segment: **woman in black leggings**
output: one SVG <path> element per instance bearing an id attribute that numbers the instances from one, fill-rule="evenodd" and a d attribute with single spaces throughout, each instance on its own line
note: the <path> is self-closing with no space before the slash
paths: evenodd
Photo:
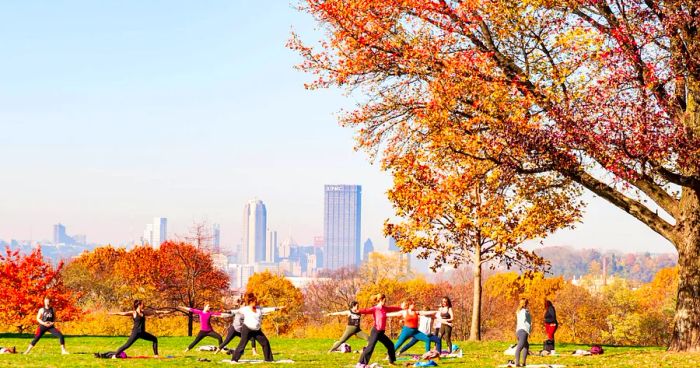
<path id="1" fill-rule="evenodd" d="M 50 299 L 47 295 L 44 299 L 44 307 L 39 309 L 36 319 L 39 324 L 34 337 L 24 354 L 28 354 L 44 334 L 48 332 L 57 337 L 58 337 L 62 352 L 62 354 L 69 354 L 65 347 L 65 342 L 64 337 L 60 331 L 55 326 L 55 311 L 50 305 Z"/>
<path id="2" fill-rule="evenodd" d="M 438 312 L 436 315 L 438 322 L 440 325 L 439 336 L 442 341 L 446 343 L 448 353 L 452 353 L 452 342 L 451 338 L 452 328 L 452 322 L 454 318 L 454 315 L 451 301 L 449 297 L 446 296 L 442 298 L 440 309 L 439 307 Z"/>
<path id="3" fill-rule="evenodd" d="M 133 327 L 131 333 L 127 342 L 118 349 L 112 358 L 117 358 L 123 351 L 127 349 L 139 338 L 152 342 L 154 356 L 158 358 L 158 341 L 155 336 L 145 331 L 146 315 L 152 315 L 169 313 L 166 311 L 162 311 L 158 310 L 154 311 L 145 311 L 145 303 L 141 300 L 134 300 L 134 307 L 133 311 L 123 312 L 117 312 L 109 313 L 110 315 L 129 316 L 133 317 Z"/>

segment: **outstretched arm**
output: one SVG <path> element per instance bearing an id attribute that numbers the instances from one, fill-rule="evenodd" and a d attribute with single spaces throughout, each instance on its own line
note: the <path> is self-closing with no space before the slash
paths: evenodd
<path id="1" fill-rule="evenodd" d="M 418 311 L 419 315 L 426 316 L 434 316 L 439 312 L 437 311 Z"/>
<path id="2" fill-rule="evenodd" d="M 284 304 L 283 306 L 273 307 L 262 307 L 261 309 L 263 314 L 268 314 L 285 308 Z"/>
<path id="3" fill-rule="evenodd" d="M 395 312 L 387 313 L 387 317 L 402 317 L 404 316 L 404 312 L 402 311 L 397 311 L 399 312 Z"/>
<path id="4" fill-rule="evenodd" d="M 109 312 L 108 315 L 125 316 L 133 316 L 134 311 L 130 311 L 126 312 Z"/>
<path id="5" fill-rule="evenodd" d="M 350 315 L 350 311 L 349 311 L 345 310 L 347 311 L 342 311 L 330 313 L 327 313 L 324 315 L 329 316 L 346 316 Z"/>

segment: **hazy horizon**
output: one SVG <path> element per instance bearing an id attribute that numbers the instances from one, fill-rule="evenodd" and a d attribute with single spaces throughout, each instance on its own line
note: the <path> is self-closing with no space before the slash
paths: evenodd
<path id="1" fill-rule="evenodd" d="M 86 234 L 89 242 L 116 243 L 139 239 L 147 223 L 155 217 L 167 217 L 169 235 L 184 234 L 195 220 L 221 224 L 222 247 L 237 245 L 241 235 L 243 206 L 249 199 L 260 198 L 268 209 L 268 227 L 278 231 L 280 241 L 291 235 L 299 244 L 311 244 L 314 237 L 323 235 L 323 185 L 328 184 L 362 184 L 362 239 L 371 238 L 379 251 L 387 246 L 381 231 L 384 220 L 394 214 L 384 192 L 392 185 L 390 176 L 368 162 L 366 154 L 354 151 L 353 131 L 337 126 L 337 112 L 352 107 L 353 101 L 338 91 L 305 91 L 302 84 L 315 78 L 292 68 L 301 58 L 284 47 L 292 28 L 310 41 L 321 36 L 310 16 L 296 11 L 288 2 L 222 1 L 172 1 L 167 3 L 64 1 L 42 2 L 5 2 L 0 4 L 0 38 L 6 57 L 0 60 L 0 161 L 4 176 L 0 189 L 0 239 L 52 239 L 52 224 L 64 223 L 69 234 Z M 577 248 L 617 249 L 628 252 L 675 252 L 670 243 L 627 214 L 588 193 L 584 198 L 591 203 L 581 224 L 574 230 L 563 230 L 544 240 L 544 245 L 567 245 Z"/>

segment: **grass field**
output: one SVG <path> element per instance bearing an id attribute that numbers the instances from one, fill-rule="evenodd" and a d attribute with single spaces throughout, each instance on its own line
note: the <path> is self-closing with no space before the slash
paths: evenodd
<path id="1" fill-rule="evenodd" d="M 125 360 L 95 359 L 91 353 L 114 350 L 126 341 L 126 337 L 77 337 L 67 336 L 66 346 L 72 355 L 61 356 L 57 339 L 50 337 L 42 338 L 30 355 L 0 355 L 0 367 L 206 367 L 225 367 L 230 365 L 220 363 L 227 355 L 195 351 L 183 353 L 184 348 L 188 345 L 192 338 L 186 337 L 159 337 L 160 359 L 129 359 Z M 528 364 L 562 364 L 568 367 L 696 367 L 700 362 L 700 354 L 674 354 L 666 353 L 663 348 L 615 347 L 605 347 L 605 354 L 599 356 L 577 357 L 569 356 L 574 349 L 587 349 L 589 346 L 558 344 L 557 351 L 561 356 L 553 357 L 529 357 Z M 324 353 L 332 342 L 328 339 L 310 339 L 298 340 L 286 338 L 272 338 L 271 343 L 276 359 L 294 359 L 294 364 L 241 364 L 237 366 L 272 367 L 353 367 L 358 360 L 359 354 Z M 509 342 L 485 342 L 483 343 L 459 343 L 464 352 L 464 358 L 444 359 L 439 362 L 440 367 L 495 367 L 506 362 L 509 358 L 501 353 L 508 347 Z M 18 350 L 24 350 L 30 340 L 28 335 L 0 334 L 0 346 L 16 346 Z M 126 352 L 131 356 L 152 354 L 149 342 L 138 341 Z M 372 362 L 384 362 L 385 350 L 380 345 L 375 351 Z M 360 340 L 350 340 L 353 349 L 362 347 Z M 199 346 L 216 343 L 213 339 L 205 338 Z M 410 352 L 418 354 L 423 351 L 417 344 Z M 212 362 L 198 362 L 197 358 L 209 358 Z M 250 352 L 246 351 L 243 358 L 251 358 Z M 175 358 L 164 358 L 171 355 Z M 398 361 L 403 365 L 406 361 Z M 533 344 L 533 348 L 539 348 Z"/>

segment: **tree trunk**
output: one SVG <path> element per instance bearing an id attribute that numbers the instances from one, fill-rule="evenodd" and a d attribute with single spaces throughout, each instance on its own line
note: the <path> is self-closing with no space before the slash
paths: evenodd
<path id="1" fill-rule="evenodd" d="M 677 246 L 679 258 L 678 262 L 679 280 L 677 301 L 673 332 L 669 347 L 670 351 L 700 352 L 700 199 L 699 192 L 684 187 L 679 208 L 680 215 L 677 227 L 678 231 Z"/>
<path id="2" fill-rule="evenodd" d="M 188 312 L 187 314 L 188 318 L 188 336 L 190 336 L 191 337 L 193 333 L 193 314 L 192 312 Z"/>
<path id="3" fill-rule="evenodd" d="M 482 277 L 482 270 L 480 246 L 477 246 L 475 251 L 474 258 L 473 293 L 473 300 L 471 324 L 469 340 L 472 341 L 480 341 L 481 339 L 480 329 L 481 325 L 481 315 L 482 293 L 482 285 L 481 281 Z"/>

